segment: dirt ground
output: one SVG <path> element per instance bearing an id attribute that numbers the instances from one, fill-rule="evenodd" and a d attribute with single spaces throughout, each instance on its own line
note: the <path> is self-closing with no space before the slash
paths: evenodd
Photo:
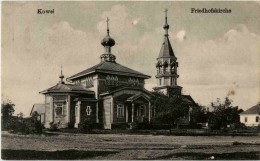
<path id="1" fill-rule="evenodd" d="M 2 133 L 2 159 L 38 159 L 42 160 L 49 159 L 80 159 L 103 160 L 107 159 L 114 160 L 129 160 L 150 159 L 154 160 L 165 159 L 239 159 L 251 159 L 260 160 L 260 141 L 259 136 L 189 136 L 157 136 L 149 135 L 105 134 L 71 134 L 66 133 L 54 134 L 49 136 L 43 135 L 39 136 L 35 135 L 13 135 L 5 133 Z"/>

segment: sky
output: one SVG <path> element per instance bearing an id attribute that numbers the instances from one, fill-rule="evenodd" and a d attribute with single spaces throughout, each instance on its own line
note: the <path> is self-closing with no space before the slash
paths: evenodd
<path id="1" fill-rule="evenodd" d="M 163 40 L 164 31 L 162 27 L 164 23 L 164 9 L 168 8 L 169 37 L 176 57 L 179 63 L 178 74 L 179 72 L 178 85 L 183 86 L 183 93 L 191 95 L 196 102 L 202 105 L 207 105 L 219 98 L 223 100 L 228 94 L 233 101 L 233 105 L 245 110 L 260 102 L 260 2 L 254 2 L 183 2 L 179 1 L 175 2 L 81 2 L 2 2 L 1 59 L 1 93 L 2 101 L 9 99 L 15 104 L 15 114 L 22 112 L 28 116 L 34 103 L 44 103 L 44 96 L 38 93 L 55 85 L 59 82 L 60 67 L 63 66 L 63 72 L 66 78 L 100 62 L 99 56 L 105 52 L 100 42 L 106 34 L 106 17 L 110 18 L 110 35 L 115 39 L 116 43 L 111 52 L 117 57 L 116 61 L 123 65 L 152 76 L 146 83 L 145 87 L 149 90 L 156 86 L 156 70 L 155 65 Z M 191 13 L 191 8 L 224 8 L 231 9 L 232 13 Z M 44 15 L 37 14 L 37 9 L 55 9 L 54 14 Z"/>

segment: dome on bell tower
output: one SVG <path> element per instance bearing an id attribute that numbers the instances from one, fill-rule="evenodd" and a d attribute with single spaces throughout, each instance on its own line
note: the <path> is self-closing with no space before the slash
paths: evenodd
<path id="1" fill-rule="evenodd" d="M 109 33 L 109 29 L 108 31 L 108 35 L 104 38 L 102 39 L 101 43 L 104 47 L 107 46 L 111 47 L 115 45 L 115 40 L 114 39 L 110 37 Z"/>

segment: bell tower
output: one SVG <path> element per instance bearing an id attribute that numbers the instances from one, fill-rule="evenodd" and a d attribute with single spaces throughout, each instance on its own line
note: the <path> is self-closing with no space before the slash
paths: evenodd
<path id="1" fill-rule="evenodd" d="M 175 95 L 181 95 L 181 93 L 182 87 L 178 86 L 177 83 L 177 79 L 179 76 L 177 72 L 178 65 L 177 58 L 175 55 L 170 42 L 169 37 L 168 31 L 170 26 L 168 25 L 167 18 L 167 9 L 165 9 L 165 23 L 163 27 L 164 31 L 165 29 L 164 40 L 158 56 L 156 65 L 157 73 L 155 77 L 156 77 L 157 81 L 157 87 L 152 88 L 156 91 L 158 91 L 162 92 L 168 96 Z"/>

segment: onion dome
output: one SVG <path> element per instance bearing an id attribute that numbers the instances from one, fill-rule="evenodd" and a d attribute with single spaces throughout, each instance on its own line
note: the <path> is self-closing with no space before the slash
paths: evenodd
<path id="1" fill-rule="evenodd" d="M 163 28 L 166 30 L 170 29 L 169 28 L 169 26 L 166 22 L 166 24 L 164 24 Z"/>

